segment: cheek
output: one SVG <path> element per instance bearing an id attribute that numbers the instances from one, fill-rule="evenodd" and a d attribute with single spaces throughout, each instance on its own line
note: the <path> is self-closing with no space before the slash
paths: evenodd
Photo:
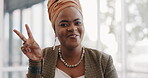
<path id="1" fill-rule="evenodd" d="M 60 41 L 64 36 L 65 38 L 65 31 L 62 29 L 58 29 L 56 32 L 56 34 Z"/>
<path id="2" fill-rule="evenodd" d="M 57 37 L 61 36 L 63 33 L 62 34 L 62 29 L 56 26 L 55 29 L 55 33 Z"/>
<path id="3" fill-rule="evenodd" d="M 82 26 L 79 28 L 79 33 L 80 31 L 82 38 L 83 36 L 85 31 L 84 26 Z"/>

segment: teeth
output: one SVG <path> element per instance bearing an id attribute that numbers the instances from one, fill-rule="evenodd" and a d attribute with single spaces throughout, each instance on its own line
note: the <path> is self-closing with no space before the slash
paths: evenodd
<path id="1" fill-rule="evenodd" d="M 76 35 L 72 35 L 71 37 L 76 37 Z"/>

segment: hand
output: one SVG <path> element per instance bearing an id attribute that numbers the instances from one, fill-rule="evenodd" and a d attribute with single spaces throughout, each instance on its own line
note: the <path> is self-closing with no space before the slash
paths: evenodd
<path id="1" fill-rule="evenodd" d="M 23 39 L 23 46 L 21 48 L 22 52 L 30 59 L 34 61 L 41 61 L 42 57 L 42 53 L 41 49 L 37 43 L 34 39 L 32 34 L 30 30 L 28 25 L 26 23 L 25 25 L 28 35 L 29 38 L 27 38 L 29 39 L 25 38 L 25 36 L 15 29 L 13 31 L 19 36 L 22 41 Z"/>

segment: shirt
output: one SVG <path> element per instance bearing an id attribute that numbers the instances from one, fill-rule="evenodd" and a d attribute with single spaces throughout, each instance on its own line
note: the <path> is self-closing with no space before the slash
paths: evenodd
<path id="1" fill-rule="evenodd" d="M 55 78 L 71 78 L 68 74 L 56 67 L 55 70 Z M 84 75 L 82 76 L 76 78 L 85 78 Z"/>

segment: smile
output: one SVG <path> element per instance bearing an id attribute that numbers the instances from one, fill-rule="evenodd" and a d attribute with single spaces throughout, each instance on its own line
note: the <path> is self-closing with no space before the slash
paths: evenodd
<path id="1" fill-rule="evenodd" d="M 75 39 L 78 35 L 74 34 L 69 34 L 71 35 L 66 36 L 71 39 Z"/>

